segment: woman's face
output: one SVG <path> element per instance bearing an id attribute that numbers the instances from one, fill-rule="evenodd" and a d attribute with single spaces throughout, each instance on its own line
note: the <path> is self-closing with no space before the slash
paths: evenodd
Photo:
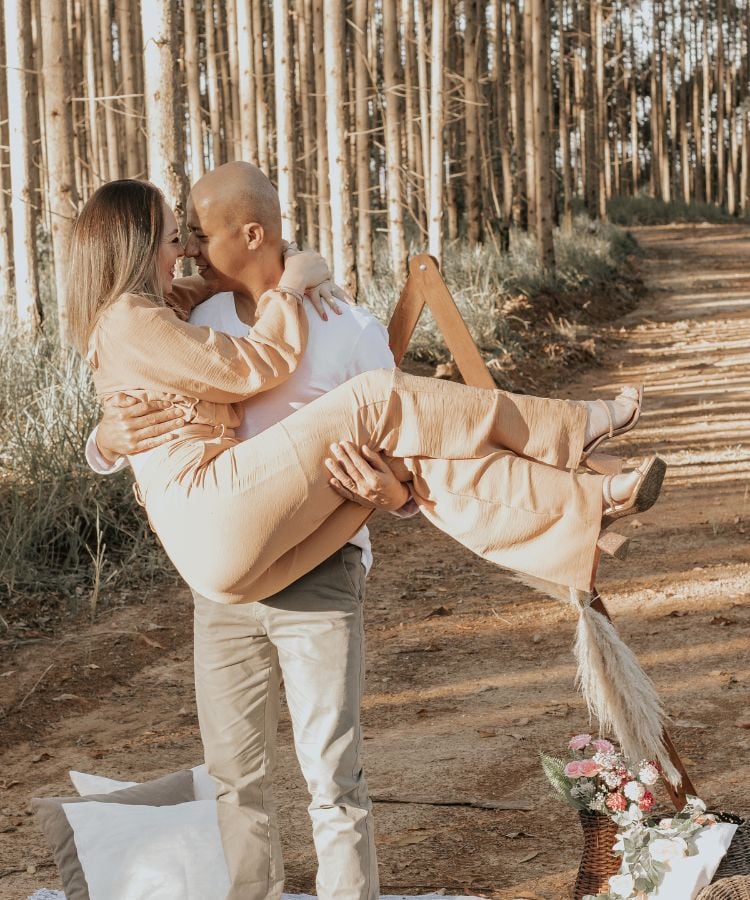
<path id="1" fill-rule="evenodd" d="M 176 220 L 173 212 L 165 202 L 163 206 L 164 218 L 164 230 L 160 246 L 158 261 L 158 269 L 161 289 L 165 296 L 172 291 L 172 282 L 175 276 L 174 270 L 177 262 L 183 254 L 183 249 L 180 239 Z"/>

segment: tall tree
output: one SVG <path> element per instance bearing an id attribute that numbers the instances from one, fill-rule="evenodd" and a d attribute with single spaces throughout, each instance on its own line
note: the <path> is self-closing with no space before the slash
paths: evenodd
<path id="1" fill-rule="evenodd" d="M 383 6 L 383 93 L 386 163 L 387 207 L 388 211 L 387 221 L 391 266 L 397 284 L 406 277 L 407 255 L 403 216 L 401 135 L 402 131 L 399 96 L 402 90 L 399 68 L 400 50 L 398 25 L 395 2 L 385 2 Z"/>
<path id="2" fill-rule="evenodd" d="M 115 90 L 116 80 L 113 55 L 113 26 L 111 0 L 99 0 L 99 25 L 100 59 L 103 97 L 108 175 L 110 181 L 119 178 L 121 174 L 120 145 Z M 44 8 L 55 6 L 45 1 Z M 59 9 L 64 21 L 64 6 Z"/>
<path id="3" fill-rule="evenodd" d="M 48 197 L 50 209 L 50 228 L 52 244 L 59 328 L 61 340 L 65 341 L 67 333 L 67 319 L 65 303 L 66 273 L 70 241 L 78 203 L 74 174 L 73 140 L 71 108 L 71 89 L 69 73 L 65 0 L 46 0 L 41 15 L 41 37 L 44 61 L 42 76 L 47 123 L 46 133 L 48 176 Z"/>
<path id="4" fill-rule="evenodd" d="M 294 112 L 293 107 L 293 67 L 290 52 L 289 9 L 287 0 L 273 0 L 273 22 L 275 51 L 274 55 L 275 67 L 274 75 L 277 140 L 277 160 L 278 164 L 277 179 L 285 237 L 291 240 L 297 240 L 297 207 L 295 177 L 295 151 L 293 129 Z"/>
<path id="5" fill-rule="evenodd" d="M 324 9 L 324 0 L 313 0 L 312 8 L 314 55 L 315 113 L 317 162 L 318 220 L 318 250 L 327 259 L 332 259 L 334 255 L 332 224 L 331 189 L 329 157 L 328 95 L 327 76 L 327 58 L 325 54 L 326 43 Z M 339 266 L 343 272 L 346 268 L 346 262 L 342 259 Z M 341 88 L 341 98 L 343 103 L 343 87 Z"/>
<path id="6" fill-rule="evenodd" d="M 179 224 L 184 216 L 186 189 L 178 114 L 180 108 L 176 60 L 172 49 L 176 43 L 176 0 L 141 0 L 141 15 L 144 55 L 144 94 L 147 137 L 148 178 L 163 191 L 167 203 L 174 209 Z"/>
<path id="7" fill-rule="evenodd" d="M 189 138 L 191 173 L 195 181 L 205 173 L 203 122 L 201 106 L 199 44 L 197 6 L 197 0 L 184 0 L 185 76 L 188 120 L 187 127 Z"/>
<path id="8" fill-rule="evenodd" d="M 36 331 L 42 323 L 42 311 L 39 293 L 35 234 L 36 218 L 31 192 L 32 176 L 32 150 L 30 141 L 31 121 L 31 105 L 28 85 L 32 64 L 31 30 L 25 17 L 25 0 L 3 0 L 6 44 L 6 75 L 9 145 L 14 283 L 17 319 L 26 327 Z"/>
<path id="9" fill-rule="evenodd" d="M 554 218 L 552 189 L 548 81 L 549 59 L 549 44 L 547 30 L 549 15 L 548 0 L 533 0 L 532 41 L 533 65 L 534 142 L 535 154 L 534 160 L 536 200 L 536 234 L 539 257 L 543 267 L 548 270 L 554 268 L 555 260 L 553 237 Z"/>
<path id="10" fill-rule="evenodd" d="M 478 0 L 464 0 L 464 42 L 463 65 L 464 106 L 463 115 L 465 126 L 465 206 L 467 237 L 472 244 L 482 240 L 482 220 L 479 185 L 480 181 L 479 146 L 480 118 L 480 96 L 478 80 L 479 54 L 478 48 L 479 4 Z"/>
<path id="11" fill-rule="evenodd" d="M 122 91 L 124 95 L 123 113 L 124 119 L 124 156 L 125 165 L 124 174 L 128 177 L 136 177 L 141 171 L 140 148 L 140 135 L 138 127 L 138 114 L 139 106 L 136 102 L 136 96 L 138 92 L 137 63 L 139 56 L 136 51 L 134 37 L 134 23 L 136 19 L 133 6 L 133 0 L 116 0 Z M 186 3 L 195 1 L 185 0 Z"/>
<path id="12" fill-rule="evenodd" d="M 443 248 L 444 171 L 444 112 L 445 0 L 432 0 L 431 72 L 430 111 L 430 162 L 429 253 L 442 262 Z"/>
<path id="13" fill-rule="evenodd" d="M 238 87 L 239 111 L 241 123 L 240 132 L 240 157 L 258 166 L 257 107 L 256 102 L 257 90 L 254 54 L 254 42 L 251 0 L 237 0 L 238 63 L 239 81 Z"/>
<path id="14" fill-rule="evenodd" d="M 326 114 L 330 194 L 333 272 L 336 281 L 356 297 L 357 283 L 353 249 L 353 226 L 350 196 L 350 182 L 349 159 L 344 119 L 345 84 L 341 49 L 345 41 L 344 0 L 326 0 L 324 7 L 324 42 Z"/>
<path id="15" fill-rule="evenodd" d="M 367 25 L 369 9 L 369 0 L 355 0 L 354 10 L 355 52 L 354 60 L 355 80 L 356 179 L 357 183 L 357 265 L 360 279 L 370 280 L 373 268 L 371 215 L 370 208 L 370 160 L 369 147 L 370 115 L 369 110 L 371 86 L 367 68 Z"/>
<path id="16" fill-rule="evenodd" d="M 8 141 L 6 132 L 7 118 L 7 95 L 6 78 L 5 29 L 4 22 L 0 19 L 0 314 L 14 310 L 12 289 L 11 254 L 12 231 L 10 217 L 10 209 L 6 198 L 9 192 L 7 151 Z"/>

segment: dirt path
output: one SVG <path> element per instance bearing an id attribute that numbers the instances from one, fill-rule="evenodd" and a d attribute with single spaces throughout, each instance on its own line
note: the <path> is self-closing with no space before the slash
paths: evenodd
<path id="1" fill-rule="evenodd" d="M 420 521 L 381 518 L 373 525 L 376 565 L 369 585 L 367 694 L 365 699 L 366 763 L 372 793 L 379 798 L 519 800 L 532 808 L 526 812 L 376 802 L 380 868 L 383 891 L 471 893 L 500 898 L 563 898 L 568 896 L 580 852 L 576 815 L 549 797 L 536 760 L 539 749 L 558 750 L 588 723 L 573 687 L 573 616 L 556 602 L 541 600 Z M 635 439 L 621 445 L 631 455 L 658 449 L 671 467 L 659 508 L 626 526 L 634 541 L 629 561 L 605 565 L 598 584 L 616 623 L 655 679 L 674 721 L 671 731 L 701 794 L 711 805 L 750 813 L 750 732 L 738 725 L 748 722 L 750 531 L 750 237 L 739 227 L 646 228 L 637 234 L 648 254 L 642 265 L 651 290 L 641 307 L 612 331 L 621 341 L 609 364 L 559 391 L 569 397 L 595 396 L 623 382 L 644 381 L 648 386 L 646 412 Z M 26 811 L 29 795 L 70 792 L 66 771 L 72 768 L 140 781 L 197 762 L 201 756 L 191 684 L 190 611 L 184 591 L 104 615 L 94 628 L 78 630 L 62 642 L 25 646 L 0 662 L 0 706 L 6 710 L 0 789 L 0 898 L 18 900 L 40 885 L 59 886 L 50 856 Z M 314 862 L 304 791 L 291 748 L 289 723 L 283 720 L 278 782 L 289 890 L 313 890 Z"/>

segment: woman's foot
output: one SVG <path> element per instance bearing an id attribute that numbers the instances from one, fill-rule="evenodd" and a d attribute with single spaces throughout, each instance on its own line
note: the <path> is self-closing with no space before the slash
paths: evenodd
<path id="1" fill-rule="evenodd" d="M 602 523 L 605 528 L 615 520 L 622 517 L 645 511 L 653 506 L 659 496 L 666 471 L 666 464 L 659 457 L 653 456 L 643 461 L 633 472 L 605 476 L 602 487 L 602 501 L 603 519 Z"/>
<path id="2" fill-rule="evenodd" d="M 588 417 L 584 441 L 584 455 L 588 455 L 605 440 L 628 431 L 634 427 L 640 416 L 643 391 L 642 387 L 630 386 L 625 386 L 613 401 L 598 400 L 586 402 Z"/>

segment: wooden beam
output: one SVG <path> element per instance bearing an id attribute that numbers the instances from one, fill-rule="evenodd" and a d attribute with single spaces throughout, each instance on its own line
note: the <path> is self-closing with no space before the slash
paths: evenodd
<path id="1" fill-rule="evenodd" d="M 466 384 L 495 390 L 496 385 L 441 275 L 437 261 L 429 254 L 419 254 L 412 259 L 409 266 L 409 275 L 393 314 L 389 326 L 390 345 L 397 364 L 401 363 L 424 307 L 428 306 Z"/>

